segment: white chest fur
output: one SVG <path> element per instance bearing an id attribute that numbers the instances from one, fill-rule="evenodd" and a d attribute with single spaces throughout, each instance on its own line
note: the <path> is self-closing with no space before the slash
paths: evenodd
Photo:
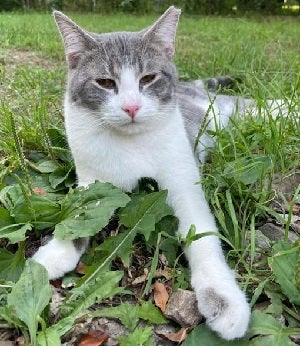
<path id="1" fill-rule="evenodd" d="M 162 124 L 158 123 L 155 129 L 151 128 L 147 131 L 133 135 L 129 134 L 119 133 L 108 129 L 98 128 L 89 123 L 85 113 L 83 114 L 76 108 L 66 104 L 66 129 L 69 143 L 75 162 L 79 183 L 81 185 L 86 185 L 97 180 L 110 182 L 126 191 L 131 191 L 136 185 L 138 180 L 142 177 L 150 177 L 155 179 L 159 174 L 163 167 L 169 165 L 170 156 L 181 151 L 185 147 L 188 152 L 186 155 L 191 156 L 190 148 L 187 145 L 188 142 L 186 138 L 180 113 L 177 109 L 174 109 L 167 124 Z M 178 150 L 178 141 L 183 143 L 179 144 L 180 151 Z"/>

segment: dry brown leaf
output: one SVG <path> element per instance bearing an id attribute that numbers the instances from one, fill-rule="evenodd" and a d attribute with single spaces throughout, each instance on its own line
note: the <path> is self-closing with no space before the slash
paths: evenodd
<path id="1" fill-rule="evenodd" d="M 93 330 L 83 336 L 80 340 L 78 344 L 78 346 L 100 346 L 104 344 L 107 341 L 109 337 L 107 334 L 100 330 Z"/>
<path id="2" fill-rule="evenodd" d="M 79 274 L 85 275 L 86 273 L 86 264 L 81 261 L 80 260 L 75 270 L 76 273 Z"/>
<path id="3" fill-rule="evenodd" d="M 171 341 L 179 343 L 183 342 L 186 339 L 187 335 L 187 328 L 181 328 L 178 332 L 174 333 L 158 333 L 159 335 L 164 337 Z"/>
<path id="4" fill-rule="evenodd" d="M 172 277 L 172 271 L 170 268 L 166 267 L 163 269 L 158 269 L 154 272 L 153 277 L 156 278 L 164 277 L 165 278 L 168 280 Z M 131 284 L 133 285 L 137 285 L 143 283 L 148 279 L 149 273 L 148 269 L 145 268 L 144 270 L 144 274 L 134 279 Z M 130 278 L 130 275 L 129 276 Z"/>
<path id="5" fill-rule="evenodd" d="M 61 288 L 62 284 L 62 279 L 56 279 L 54 280 L 50 280 L 51 285 L 52 285 L 56 288 Z"/>
<path id="6" fill-rule="evenodd" d="M 156 306 L 160 308 L 162 312 L 165 312 L 167 303 L 169 298 L 169 294 L 167 290 L 167 289 L 163 283 L 156 281 L 154 285 L 154 299 Z"/>
<path id="7" fill-rule="evenodd" d="M 295 204 L 293 207 L 293 214 L 297 214 L 296 215 L 300 214 L 300 205 L 299 204 Z"/>

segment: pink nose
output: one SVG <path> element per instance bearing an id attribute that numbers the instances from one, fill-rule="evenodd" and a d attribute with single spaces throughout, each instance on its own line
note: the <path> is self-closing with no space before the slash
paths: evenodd
<path id="1" fill-rule="evenodd" d="M 122 107 L 122 110 L 126 112 L 132 119 L 134 118 L 137 112 L 140 108 L 140 105 L 136 104 L 132 104 L 134 105 L 126 105 Z"/>

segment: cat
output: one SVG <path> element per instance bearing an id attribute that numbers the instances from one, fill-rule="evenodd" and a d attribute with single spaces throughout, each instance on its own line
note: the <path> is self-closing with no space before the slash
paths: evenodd
<path id="1" fill-rule="evenodd" d="M 198 232 L 219 232 L 200 184 L 196 184 L 199 180 L 199 162 L 205 159 L 204 146 L 213 145 L 207 134 L 196 143 L 196 138 L 206 113 L 212 119 L 217 115 L 222 126 L 226 126 L 230 117 L 238 109 L 241 113 L 254 105 L 251 100 L 209 93 L 205 87 L 203 81 L 179 82 L 175 65 L 172 60 L 175 52 L 174 43 L 180 10 L 172 6 L 153 24 L 140 32 L 119 32 L 99 34 L 90 33 L 81 28 L 61 12 L 55 11 L 54 16 L 65 46 L 68 69 L 68 80 L 64 106 L 66 134 L 75 163 L 79 186 L 86 186 L 97 180 L 111 183 L 128 192 L 135 188 L 140 178 L 149 177 L 156 180 L 160 189 L 168 189 L 168 201 L 179 221 L 179 232 L 184 238 L 193 223 Z M 226 263 L 218 236 L 210 235 L 193 242 L 186 250 L 191 272 L 191 284 L 196 294 L 199 309 L 206 319 L 207 325 L 225 339 L 230 340 L 244 336 L 247 330 L 250 316 L 250 310 L 246 297 L 236 282 L 234 273 Z M 50 279 L 57 278 L 74 269 L 80 257 L 88 246 L 88 239 L 74 241 L 53 239 L 40 247 L 33 258 L 47 269 Z M 208 126 L 214 127 L 212 120 Z"/>

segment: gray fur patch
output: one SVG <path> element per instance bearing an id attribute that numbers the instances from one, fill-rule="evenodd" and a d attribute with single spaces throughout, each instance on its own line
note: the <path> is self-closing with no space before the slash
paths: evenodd
<path id="1" fill-rule="evenodd" d="M 208 323 L 212 322 L 215 319 L 220 315 L 221 315 L 223 311 L 227 309 L 228 305 L 224 298 L 223 298 L 217 294 L 213 288 L 207 288 L 204 295 L 203 299 L 206 301 L 206 305 L 207 309 L 211 311 L 211 315 L 210 316 L 206 316 L 207 320 Z"/>

